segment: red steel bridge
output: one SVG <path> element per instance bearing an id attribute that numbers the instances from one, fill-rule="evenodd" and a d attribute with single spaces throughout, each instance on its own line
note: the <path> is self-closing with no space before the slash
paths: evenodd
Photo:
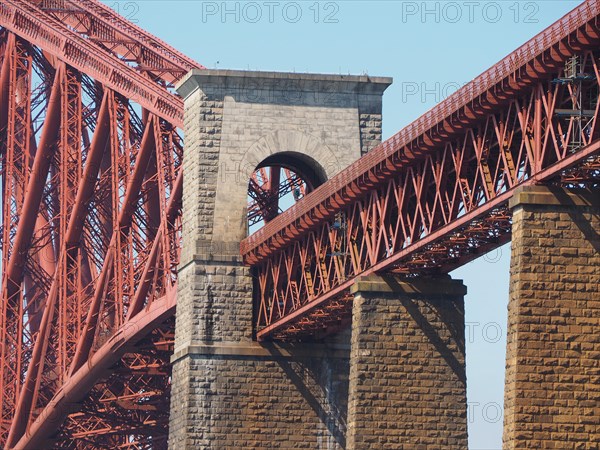
<path id="1" fill-rule="evenodd" d="M 94 0 L 3 0 L 0 6 L 0 144 L 2 275 L 0 326 L 0 444 L 7 448 L 166 448 L 178 261 L 180 248 L 183 140 L 181 135 L 183 103 L 172 88 L 189 70 L 202 67 Z M 347 290 L 356 277 L 376 272 L 412 277 L 449 271 L 510 240 L 511 222 L 508 200 L 519 186 L 543 183 L 573 186 L 598 186 L 600 179 L 600 126 L 597 122 L 600 94 L 600 0 L 589 0 L 326 183 L 316 188 L 289 170 L 261 168 L 249 182 L 249 222 L 266 224 L 241 243 L 241 253 L 255 275 L 256 339 L 315 339 L 349 324 L 351 300 Z M 299 201 L 285 212 L 279 212 L 278 199 L 291 193 Z"/>

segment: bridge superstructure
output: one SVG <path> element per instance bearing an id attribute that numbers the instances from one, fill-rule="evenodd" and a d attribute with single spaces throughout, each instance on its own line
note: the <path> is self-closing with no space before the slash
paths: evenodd
<path id="1" fill-rule="evenodd" d="M 258 278 L 256 297 L 258 339 L 295 339 L 334 332 L 347 325 L 352 303 L 349 288 L 358 277 L 376 273 L 393 273 L 407 278 L 446 273 L 508 242 L 511 235 L 511 215 L 507 203 L 519 187 L 540 184 L 563 186 L 597 186 L 599 178 L 598 81 L 599 5 L 594 2 L 585 2 L 366 155 L 312 193 L 306 200 L 280 215 L 243 241 L 241 247 L 245 262 L 253 267 Z"/>
<path id="2" fill-rule="evenodd" d="M 204 68 L 94 0 L 5 0 L 0 6 L 0 141 L 2 193 L 2 293 L 0 321 L 0 443 L 7 448 L 89 448 L 164 448 L 167 444 L 172 362 L 182 228 L 184 102 L 173 90 L 188 72 Z M 600 93 L 600 1 L 588 0 L 403 130 L 368 153 L 330 180 L 299 180 L 284 161 L 274 161 L 285 171 L 267 171 L 262 160 L 248 170 L 251 219 L 267 224 L 242 242 L 240 251 L 254 278 L 254 310 L 239 327 L 250 330 L 257 341 L 316 341 L 347 328 L 354 302 L 362 305 L 369 289 L 388 293 L 389 286 L 364 281 L 367 275 L 388 274 L 408 293 L 421 278 L 437 277 L 510 240 L 514 222 L 509 201 L 529 185 L 597 188 L 600 177 L 600 137 L 597 121 Z M 279 349 L 246 347 L 233 358 L 285 358 Z M 345 441 L 342 423 L 324 421 L 318 398 L 308 401 L 341 447 Z M 292 191 L 299 201 L 280 215 L 275 202 Z M 442 282 L 460 311 L 461 288 Z M 282 362 L 285 374 L 298 386 L 300 378 Z M 235 350 L 207 348 L 207 354 L 228 355 Z M 452 368 L 457 381 L 461 381 L 459 355 Z M 313 142 L 299 138 L 304 148 L 314 150 Z M 464 399 L 464 385 L 455 396 Z"/>

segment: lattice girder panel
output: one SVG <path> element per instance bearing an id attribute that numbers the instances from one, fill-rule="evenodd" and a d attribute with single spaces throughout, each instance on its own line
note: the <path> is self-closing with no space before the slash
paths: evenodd
<path id="1" fill-rule="evenodd" d="M 171 86 L 185 75 L 192 69 L 202 68 L 202 66 L 127 20 L 107 6 L 94 0 L 35 0 L 34 2 L 42 11 L 64 23 L 79 34 L 100 47 L 105 51 L 113 54 L 123 61 L 133 65 L 137 70 L 145 74 L 148 78 L 162 83 Z M 137 3 L 124 3 L 123 7 L 137 8 Z"/>
<path id="2" fill-rule="evenodd" d="M 146 109 L 178 127 L 182 127 L 183 113 L 183 103 L 181 99 L 168 91 L 163 83 L 149 78 L 146 73 L 141 73 L 105 49 L 80 34 L 55 17 L 46 13 L 33 3 L 23 0 L 4 0 L 0 5 L 0 26 L 14 33 L 31 44 L 41 48 L 75 69 L 85 73 L 108 88 L 112 89 Z"/>
<path id="3" fill-rule="evenodd" d="M 117 368 L 104 380 L 95 386 L 91 394 L 84 401 L 82 406 L 77 412 L 69 414 L 60 433 L 55 439 L 54 448 L 61 449 L 74 448 L 134 448 L 147 449 L 165 448 L 168 436 L 169 398 L 163 394 L 170 391 L 171 366 L 169 360 L 173 350 L 174 338 L 174 324 L 172 318 L 156 328 L 147 337 L 135 344 L 135 351 L 129 352 L 122 356 Z M 128 442 L 123 441 L 123 435 L 136 436 Z"/>
<path id="4" fill-rule="evenodd" d="M 505 103 L 531 89 L 541 79 L 546 80 L 556 75 L 574 55 L 583 54 L 588 50 L 596 49 L 600 40 L 600 0 L 588 0 L 442 102 L 335 177 L 335 181 L 322 186 L 296 207 L 294 213 L 284 213 L 242 243 L 241 250 L 248 263 L 253 264 L 286 245 L 288 235 L 296 236 L 308 230 L 325 217 L 332 216 L 337 207 L 348 204 L 357 196 L 365 194 L 374 185 L 387 179 L 393 171 L 401 170 L 437 149 L 450 138 L 462 133 L 492 111 L 501 109 Z"/>
<path id="5" fill-rule="evenodd" d="M 259 167 L 252 175 L 249 183 L 248 192 L 248 226 L 252 227 L 262 222 L 263 224 L 268 223 L 285 209 L 290 206 L 285 203 L 293 204 L 305 196 L 313 187 L 308 181 L 303 179 L 301 175 L 296 173 L 288 168 L 277 165 L 272 165 L 265 167 Z"/>
<path id="6" fill-rule="evenodd" d="M 469 106 L 456 113 L 456 117 L 465 116 L 462 122 L 455 123 L 451 131 L 440 131 L 418 137 L 351 182 L 333 184 L 344 187 L 333 193 L 326 191 L 327 183 L 319 193 L 328 199 L 293 218 L 283 215 L 243 243 L 242 249 L 258 280 L 255 296 L 257 316 L 256 328 L 258 339 L 308 339 L 337 329 L 349 319 L 339 312 L 348 288 L 356 277 L 375 272 L 392 272 L 409 277 L 447 272 L 509 241 L 511 219 L 506 203 L 518 186 L 543 182 L 561 182 L 565 184 L 597 184 L 597 159 L 592 158 L 600 146 L 600 136 L 596 121 L 600 99 L 598 64 L 600 53 L 596 50 L 573 51 L 563 57 L 567 64 L 549 64 L 546 69 L 511 86 L 509 81 L 503 94 L 496 88 L 497 103 L 475 112 Z M 586 175 L 576 178 L 577 167 L 587 166 Z M 573 63 L 578 67 L 575 75 L 568 72 Z M 384 142 L 377 157 L 386 150 Z"/>
<path id="7" fill-rule="evenodd" d="M 2 313 L 0 323 L 3 343 L 0 364 L 1 427 L 0 442 L 6 448 L 38 448 L 49 435 L 59 434 L 63 446 L 85 447 L 71 431 L 103 420 L 113 431 L 95 436 L 97 447 L 114 448 L 123 444 L 136 445 L 132 430 L 138 427 L 141 442 L 164 443 L 168 425 L 164 417 L 169 396 L 168 345 L 137 354 L 135 371 L 129 370 L 131 347 L 152 332 L 172 333 L 172 323 L 168 320 L 174 313 L 176 266 L 179 261 L 182 142 L 175 124 L 136 104 L 103 83 L 63 61 L 60 56 L 1 27 L 0 31 L 0 143 L 2 171 Z M 88 395 L 106 399 L 109 392 L 118 398 L 117 403 L 127 405 L 127 399 L 139 398 L 128 405 L 135 409 L 141 399 L 162 405 L 132 416 L 127 428 L 111 422 L 110 414 L 101 419 L 101 408 L 86 410 L 76 428 L 61 424 L 68 414 L 75 414 L 67 423 L 77 422 L 73 403 L 85 405 Z M 58 398 L 75 383 L 77 387 L 76 398 L 63 407 Z M 112 372 L 119 374 L 110 386 L 99 381 Z M 125 336 L 119 351 L 111 342 L 117 336 Z M 155 441 L 146 439 L 144 427 L 154 430 Z M 141 395 L 151 387 L 152 395 Z"/>

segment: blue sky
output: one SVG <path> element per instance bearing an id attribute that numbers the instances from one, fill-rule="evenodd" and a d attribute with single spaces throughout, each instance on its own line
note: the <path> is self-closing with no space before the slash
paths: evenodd
<path id="1" fill-rule="evenodd" d="M 429 1 L 297 1 L 218 2 L 206 1 L 108 1 L 104 1 L 115 10 L 209 68 L 265 70 L 391 76 L 395 80 L 384 96 L 384 138 L 389 137 L 450 94 L 578 5 L 581 1 Z M 464 280 L 469 290 L 466 302 L 466 331 L 470 450 L 501 449 L 503 391 L 510 248 L 506 246 L 454 272 L 452 276 Z"/>

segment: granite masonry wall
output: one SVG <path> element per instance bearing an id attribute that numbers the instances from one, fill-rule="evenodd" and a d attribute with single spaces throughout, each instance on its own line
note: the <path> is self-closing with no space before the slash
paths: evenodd
<path id="1" fill-rule="evenodd" d="M 350 364 L 347 449 L 446 449 L 463 450 L 467 448 L 467 414 L 465 360 L 464 299 L 466 289 L 462 282 L 448 278 L 416 280 L 412 282 L 400 281 L 391 276 L 379 277 L 371 276 L 357 281 L 350 290 L 354 292 Z"/>

